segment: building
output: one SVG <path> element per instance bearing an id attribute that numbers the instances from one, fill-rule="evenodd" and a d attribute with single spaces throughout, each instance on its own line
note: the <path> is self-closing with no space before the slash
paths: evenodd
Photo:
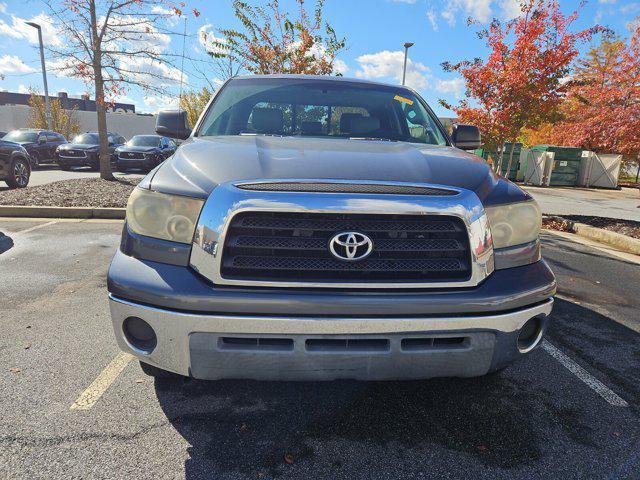
<path id="1" fill-rule="evenodd" d="M 75 108 L 79 111 L 96 112 L 96 101 L 90 99 L 88 93 L 79 97 L 69 97 L 66 92 L 58 92 L 57 97 L 50 96 L 51 99 L 56 98 L 60 101 L 61 106 L 66 109 L 71 109 Z M 20 93 L 4 91 L 0 91 L 0 106 L 5 105 L 23 105 L 28 106 L 31 93 Z M 131 104 L 117 102 L 108 108 L 108 112 L 119 113 L 130 113 L 135 114 L 135 105 Z"/>
<path id="2" fill-rule="evenodd" d="M 119 133 L 128 139 L 135 135 L 155 133 L 155 115 L 135 113 L 135 105 L 117 102 L 107 110 L 107 130 Z M 0 131 L 10 131 L 16 129 L 28 127 L 30 112 L 29 102 L 30 94 L 24 94 L 12 92 L 0 92 Z M 49 97 L 59 99 L 62 106 L 67 109 L 76 109 L 76 116 L 80 125 L 80 131 L 97 131 L 96 102 L 87 95 L 80 97 L 70 97 L 64 92 L 60 92 L 57 97 Z"/>

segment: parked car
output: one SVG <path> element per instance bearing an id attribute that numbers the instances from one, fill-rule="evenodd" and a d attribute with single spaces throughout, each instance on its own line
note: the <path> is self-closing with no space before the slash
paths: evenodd
<path id="1" fill-rule="evenodd" d="M 57 150 L 57 162 L 62 170 L 69 170 L 73 167 L 79 167 L 88 166 L 95 170 L 99 170 L 99 136 L 97 132 L 88 132 L 77 135 L 70 143 L 60 146 Z M 116 148 L 122 145 L 126 142 L 125 138 L 116 133 L 108 132 L 109 151 L 111 155 L 112 164 L 115 164 L 115 157 L 114 153 Z"/>
<path id="2" fill-rule="evenodd" d="M 28 152 L 32 169 L 36 169 L 41 163 L 53 163 L 56 158 L 56 151 L 59 146 L 68 143 L 63 135 L 59 133 L 51 131 L 35 129 L 20 129 L 14 130 L 6 134 L 3 139 L 21 144 Z"/>
<path id="3" fill-rule="evenodd" d="M 4 180 L 10 188 L 23 188 L 27 186 L 29 182 L 31 171 L 31 166 L 29 160 L 29 156 L 25 148 L 18 143 L 7 141 L 3 139 L 0 142 L 0 180 Z"/>
<path id="4" fill-rule="evenodd" d="M 117 161 L 117 169 L 122 172 L 132 169 L 142 169 L 148 171 L 155 167 L 174 153 L 176 149 L 176 145 L 174 141 L 166 137 L 155 135 L 136 135 L 123 145 L 115 149 L 115 153 Z"/>
<path id="5" fill-rule="evenodd" d="M 450 137 L 423 99 L 410 88 L 348 79 L 307 76 L 250 76 L 227 80 L 192 131 L 187 128 L 185 112 L 163 112 L 157 117 L 156 133 L 186 140 L 172 157 L 144 177 L 129 199 L 122 241 L 107 272 L 112 321 L 119 348 L 138 357 L 145 372 L 155 376 L 185 375 L 201 379 L 317 380 L 348 379 L 368 380 L 417 379 L 442 376 L 473 377 L 499 370 L 538 347 L 546 327 L 556 288 L 555 277 L 540 255 L 541 212 L 531 195 L 494 173 L 484 160 L 466 151 L 480 147 L 479 129 L 458 124 Z"/>

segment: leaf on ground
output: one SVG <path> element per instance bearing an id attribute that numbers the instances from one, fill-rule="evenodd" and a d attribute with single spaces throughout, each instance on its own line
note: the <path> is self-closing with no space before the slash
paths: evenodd
<path id="1" fill-rule="evenodd" d="M 285 453 L 284 456 L 284 460 L 287 464 L 291 465 L 294 463 L 294 459 L 292 455 L 291 454 Z"/>
<path id="2" fill-rule="evenodd" d="M 22 369 L 13 367 L 8 370 L 12 373 L 18 373 L 22 371 L 20 370 Z"/>

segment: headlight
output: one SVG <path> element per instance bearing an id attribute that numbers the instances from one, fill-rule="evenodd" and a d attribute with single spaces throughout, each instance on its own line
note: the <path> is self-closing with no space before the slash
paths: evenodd
<path id="1" fill-rule="evenodd" d="M 203 200 L 186 197 L 155 192 L 136 187 L 129 198 L 126 213 L 127 224 L 133 232 L 143 235 L 187 244 L 192 242 L 197 220 L 204 203 Z"/>
<path id="2" fill-rule="evenodd" d="M 493 240 L 493 244 L 495 248 L 503 248 L 528 243 L 537 239 L 541 228 L 541 210 L 535 201 L 527 201 L 518 203 L 489 207 L 485 208 L 488 218 Z"/>

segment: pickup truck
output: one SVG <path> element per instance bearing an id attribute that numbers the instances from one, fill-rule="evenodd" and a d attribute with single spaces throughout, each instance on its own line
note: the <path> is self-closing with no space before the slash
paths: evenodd
<path id="1" fill-rule="evenodd" d="M 150 172 L 132 193 L 128 203 L 121 243 L 108 271 L 108 288 L 112 321 L 119 348 L 136 356 L 146 374 L 158 377 L 188 376 L 200 379 L 313 380 L 389 380 L 479 376 L 500 370 L 538 347 L 546 329 L 556 288 L 555 277 L 540 255 L 541 212 L 535 201 L 518 186 L 496 175 L 484 160 L 466 151 L 480 147 L 478 127 L 456 124 L 450 136 L 422 98 L 410 88 L 338 77 L 276 75 L 237 77 L 227 81 L 214 96 L 192 130 L 187 127 L 185 112 L 160 112 L 155 129 L 159 135 L 185 140 L 171 158 Z"/>

